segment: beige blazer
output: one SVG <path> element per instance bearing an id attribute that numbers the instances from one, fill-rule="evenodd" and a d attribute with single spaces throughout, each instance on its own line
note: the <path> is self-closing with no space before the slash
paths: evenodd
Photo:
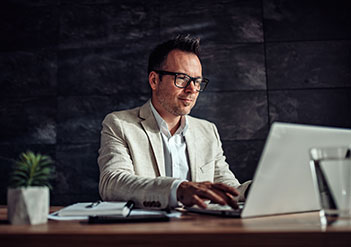
<path id="1" fill-rule="evenodd" d="M 156 121 L 150 107 L 149 101 L 142 106 L 129 110 L 109 113 L 102 123 L 101 140 L 98 161 L 100 172 L 99 191 L 103 200 L 114 201 L 122 201 L 133 200 L 137 206 L 145 208 L 167 208 L 169 201 L 172 182 L 176 179 L 171 177 L 166 177 L 164 163 L 162 138 Z M 224 157 L 218 132 L 214 124 L 187 115 L 189 127 L 185 135 L 191 175 L 191 180 L 197 182 L 203 181 L 220 182 L 236 187 L 243 193 L 248 185 L 241 185 L 229 169 Z"/>

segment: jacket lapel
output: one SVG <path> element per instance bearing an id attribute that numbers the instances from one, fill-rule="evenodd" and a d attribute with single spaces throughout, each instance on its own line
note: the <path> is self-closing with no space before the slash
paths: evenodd
<path id="1" fill-rule="evenodd" d="M 196 155 L 196 141 L 193 130 L 190 128 L 192 127 L 190 118 L 188 117 L 189 125 L 188 129 L 185 134 L 185 139 L 187 147 L 187 151 L 189 160 L 189 163 L 191 175 L 191 181 L 197 181 L 197 174 Z"/>
<path id="2" fill-rule="evenodd" d="M 162 146 L 162 141 L 158 125 L 152 113 L 150 106 L 150 99 L 148 102 L 141 107 L 139 113 L 139 117 L 143 119 L 141 123 L 149 139 L 156 162 L 157 169 L 160 176 L 166 176 L 165 172 L 164 159 L 164 154 Z"/>

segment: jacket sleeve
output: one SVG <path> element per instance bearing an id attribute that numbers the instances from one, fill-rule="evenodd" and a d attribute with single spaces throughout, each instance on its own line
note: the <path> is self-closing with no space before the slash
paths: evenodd
<path id="1" fill-rule="evenodd" d="M 112 114 L 107 115 L 102 124 L 101 139 L 98 161 L 100 171 L 99 190 L 102 199 L 108 201 L 122 201 L 133 200 L 136 204 L 136 206 L 144 208 L 153 208 L 158 209 L 167 207 L 169 203 L 169 196 L 174 178 L 166 177 L 152 177 L 142 176 L 142 174 L 136 175 L 133 162 L 128 144 L 126 140 L 122 121 Z"/>
<path id="2" fill-rule="evenodd" d="M 230 169 L 228 163 L 224 160 L 226 159 L 222 148 L 222 143 L 221 143 L 218 131 L 215 125 L 213 124 L 212 123 L 213 130 L 215 134 L 216 140 L 216 145 L 217 151 L 216 149 L 215 165 L 214 182 L 219 182 L 235 187 L 239 192 L 240 193 L 238 199 L 240 201 L 245 201 L 245 195 L 251 182 L 252 181 L 247 181 L 242 184 L 241 184 Z"/>

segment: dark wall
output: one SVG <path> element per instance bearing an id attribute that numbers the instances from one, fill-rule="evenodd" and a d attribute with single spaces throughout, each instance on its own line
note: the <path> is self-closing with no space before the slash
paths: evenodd
<path id="1" fill-rule="evenodd" d="M 16 158 L 20 152 L 30 149 L 51 155 L 56 161 L 57 174 L 50 202 L 55 205 L 98 199 L 98 176 L 97 155 L 101 122 L 107 113 L 143 104 L 149 97 L 146 72 L 148 53 L 156 44 L 181 32 L 195 34 L 201 38 L 204 75 L 210 79 L 210 85 L 200 97 L 192 114 L 215 122 L 221 135 L 226 156 L 231 168 L 242 182 L 252 178 L 270 126 L 273 121 L 280 121 L 342 127 L 351 127 L 351 40 L 351 19 L 347 1 L 240 0 L 194 1 L 188 0 L 166 1 L 132 1 L 92 0 L 60 1 L 9 0 L 0 2 L 0 157 L 0 204 L 6 204 L 6 188 L 11 164 L 6 158 Z"/>

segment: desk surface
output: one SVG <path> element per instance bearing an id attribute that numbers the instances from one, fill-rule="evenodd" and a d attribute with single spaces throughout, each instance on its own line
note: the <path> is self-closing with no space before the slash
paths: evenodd
<path id="1" fill-rule="evenodd" d="M 185 214 L 179 219 L 173 219 L 169 222 L 120 224 L 107 224 L 91 225 L 78 221 L 50 221 L 46 224 L 32 226 L 28 225 L 8 225 L 7 220 L 7 208 L 0 205 L 0 240 L 1 246 L 62 246 L 66 244 L 70 246 L 141 246 L 214 246 L 332 246 L 351 246 L 351 221 L 337 221 L 325 228 L 321 224 L 318 212 L 274 216 L 246 219 L 221 218 L 217 217 L 192 214 Z M 51 211 L 56 211 L 59 207 L 51 207 Z"/>

